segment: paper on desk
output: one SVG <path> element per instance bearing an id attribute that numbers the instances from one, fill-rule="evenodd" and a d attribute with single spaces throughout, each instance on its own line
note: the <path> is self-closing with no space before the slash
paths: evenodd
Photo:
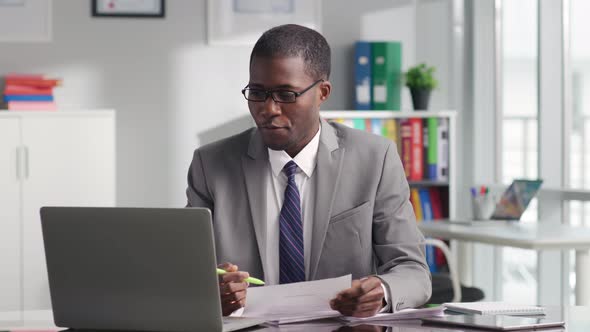
<path id="1" fill-rule="evenodd" d="M 337 278 L 288 284 L 249 288 L 247 292 L 246 306 L 242 317 L 251 317 L 260 318 L 280 324 L 298 322 L 331 317 L 339 317 L 340 313 L 331 309 L 329 303 L 340 291 L 351 287 L 351 274 Z"/>
<path id="2" fill-rule="evenodd" d="M 343 320 L 350 322 L 366 322 L 389 321 L 393 321 L 415 319 L 423 318 L 428 317 L 432 317 L 443 316 L 445 308 L 444 306 L 439 306 L 431 308 L 411 309 L 412 308 L 400 310 L 394 313 L 381 313 L 371 317 L 362 318 L 350 317 L 342 317 Z"/>

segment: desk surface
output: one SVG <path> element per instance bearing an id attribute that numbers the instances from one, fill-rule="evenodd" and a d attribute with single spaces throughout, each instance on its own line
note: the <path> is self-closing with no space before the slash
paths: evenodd
<path id="1" fill-rule="evenodd" d="M 590 249 L 590 228 L 540 223 L 536 224 L 516 222 L 498 221 L 476 221 L 463 223 L 458 221 L 419 222 L 418 226 L 425 236 L 447 239 L 452 239 L 475 242 L 537 250 L 550 249 Z"/>
<path id="2" fill-rule="evenodd" d="M 267 325 L 243 331 L 288 331 L 292 332 L 301 331 L 348 331 L 381 332 L 389 331 L 402 332 L 437 332 L 460 331 L 481 331 L 483 330 L 457 329 L 428 326 L 422 326 L 420 321 L 416 320 L 406 321 L 393 323 L 388 326 L 365 325 L 349 326 L 338 321 L 334 320 L 323 320 L 299 324 L 290 324 L 279 326 L 273 326 Z M 33 312 L 11 312 L 13 313 L 0 312 L 0 330 L 22 330 L 26 329 L 38 331 L 62 330 L 54 326 L 52 320 L 50 311 L 37 311 Z M 571 332 L 586 332 L 590 331 L 590 306 L 578 306 L 576 307 L 548 307 L 548 310 L 553 310 L 561 312 L 566 322 L 566 331 Z M 551 330 L 546 331 L 564 331 L 560 329 Z M 15 317 L 20 317 L 20 319 L 14 320 Z"/>

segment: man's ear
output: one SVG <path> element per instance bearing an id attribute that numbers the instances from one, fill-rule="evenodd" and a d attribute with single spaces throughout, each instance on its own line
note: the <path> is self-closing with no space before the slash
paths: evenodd
<path id="1" fill-rule="evenodd" d="M 330 82 L 326 80 L 326 81 L 320 83 L 320 90 L 318 107 L 325 101 L 328 99 L 331 93 L 331 84 Z"/>

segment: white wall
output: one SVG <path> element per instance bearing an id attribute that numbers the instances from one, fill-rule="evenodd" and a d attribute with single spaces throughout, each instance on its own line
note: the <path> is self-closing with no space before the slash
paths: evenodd
<path id="1" fill-rule="evenodd" d="M 57 103 L 64 108 L 113 108 L 117 110 L 117 203 L 122 206 L 182 206 L 185 202 L 184 194 L 186 173 L 193 149 L 199 145 L 237 132 L 250 125 L 248 109 L 239 91 L 248 81 L 248 62 L 251 46 L 209 46 L 206 42 L 206 0 L 167 0 L 166 19 L 93 18 L 90 14 L 90 1 L 70 0 L 53 0 L 53 40 L 49 43 L 0 43 L 0 75 L 10 72 L 37 72 L 64 78 L 64 85 L 56 90 Z M 450 19 L 448 11 L 442 10 L 440 14 L 430 8 L 447 8 L 450 0 L 373 0 L 369 2 L 352 0 L 322 0 L 322 31 L 333 49 L 332 59 L 334 92 L 323 109 L 349 109 L 352 104 L 352 48 L 354 41 L 361 38 L 361 18 L 364 13 L 373 13 L 402 6 L 427 6 L 424 20 L 419 8 L 416 17 L 422 24 L 409 27 L 405 23 L 393 21 L 385 29 L 412 30 L 425 39 L 416 44 L 416 59 L 438 60 L 441 88 L 433 95 L 433 108 L 449 108 L 449 80 L 445 63 L 450 65 L 446 42 L 432 44 L 441 37 L 428 37 L 429 31 L 441 32 Z"/>

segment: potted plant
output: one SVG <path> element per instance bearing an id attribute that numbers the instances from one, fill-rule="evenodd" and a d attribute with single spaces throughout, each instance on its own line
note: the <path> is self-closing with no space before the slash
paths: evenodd
<path id="1" fill-rule="evenodd" d="M 438 82 L 433 75 L 435 68 L 422 63 L 409 69 L 405 74 L 405 85 L 410 89 L 414 110 L 427 110 L 431 90 L 437 87 Z"/>

